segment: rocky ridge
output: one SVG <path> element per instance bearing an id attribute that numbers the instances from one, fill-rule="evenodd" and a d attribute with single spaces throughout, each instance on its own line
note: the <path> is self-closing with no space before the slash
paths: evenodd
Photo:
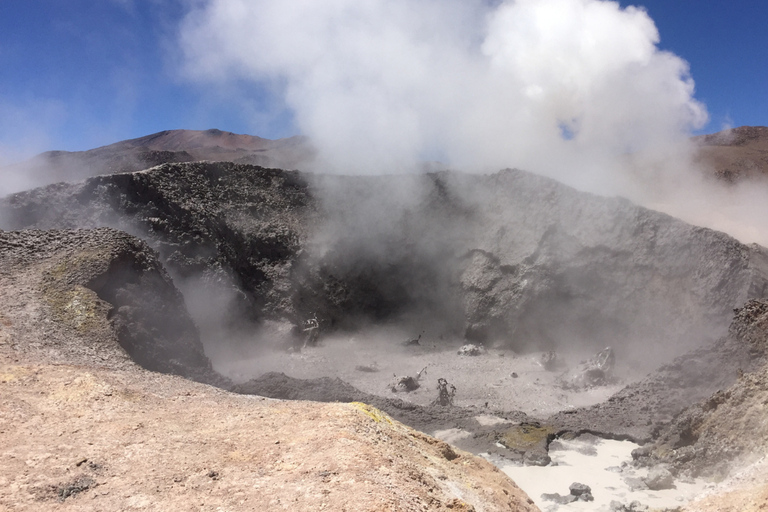
<path id="1" fill-rule="evenodd" d="M 655 437 L 654 442 L 642 448 L 634 457 L 644 464 L 666 464 L 678 475 L 707 477 L 721 479 L 740 466 L 746 466 L 765 456 L 768 443 L 768 427 L 765 420 L 765 405 L 768 398 L 768 365 L 765 358 L 768 353 L 768 301 L 751 301 L 738 310 L 727 340 L 741 344 L 748 357 L 741 359 L 743 366 L 736 369 L 737 378 L 728 386 L 719 386 L 715 392 L 682 411 L 670 422 L 664 425 Z M 721 359 L 726 364 L 733 364 L 733 360 Z"/>
<path id="2" fill-rule="evenodd" d="M 638 382 L 630 384 L 604 402 L 591 407 L 561 412 L 547 420 L 556 426 L 558 430 L 598 432 L 609 437 L 630 439 L 643 443 L 656 439 L 665 428 L 692 404 L 710 402 L 713 394 L 722 393 L 736 383 L 742 375 L 763 372 L 766 364 L 766 348 L 764 343 L 752 343 L 741 331 L 745 325 L 745 317 L 741 312 L 754 309 L 762 301 L 750 301 L 741 309 L 731 325 L 729 334 L 713 343 L 691 351 L 656 369 Z M 768 336 L 768 332 L 757 330 L 758 334 L 763 337 Z"/>
<path id="3" fill-rule="evenodd" d="M 325 330 L 352 329 L 369 322 L 392 322 L 487 344 L 500 343 L 516 350 L 576 348 L 591 351 L 613 344 L 633 357 L 632 349 L 644 343 L 643 354 L 659 353 L 651 364 L 724 332 L 731 309 L 767 293 L 768 257 L 764 248 L 744 245 L 722 233 L 695 227 L 617 198 L 605 198 L 578 192 L 551 180 L 512 170 L 479 177 L 448 172 L 415 176 L 381 177 L 320 176 L 227 163 L 167 164 L 141 172 L 95 177 L 80 183 L 55 185 L 9 196 L 0 201 L 0 218 L 5 229 L 114 226 L 146 239 L 183 288 L 187 278 L 195 285 L 225 283 L 240 318 L 256 324 L 266 319 L 286 322 L 298 330 L 303 320 L 316 314 Z"/>

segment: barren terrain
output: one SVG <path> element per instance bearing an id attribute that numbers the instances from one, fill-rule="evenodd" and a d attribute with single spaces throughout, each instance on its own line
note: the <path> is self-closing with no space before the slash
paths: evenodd
<path id="1" fill-rule="evenodd" d="M 62 365 L 12 364 L 0 364 L 2 417 L 0 421 L 0 508 L 11 510 L 244 510 L 487 510 L 535 511 L 523 493 L 491 464 L 402 425 L 363 403 L 329 404 L 279 401 L 236 395 L 174 377 L 151 373 L 137 368 L 122 371 Z"/>
<path id="2" fill-rule="evenodd" d="M 47 186 L 0 199 L 0 405 L 0 506 L 29 510 L 45 506 L 92 510 L 159 509 L 537 510 L 499 470 L 469 451 L 503 466 L 554 468 L 549 446 L 567 446 L 582 434 L 642 444 L 619 467 L 617 480 L 628 489 L 721 482 L 690 504 L 691 510 L 756 510 L 767 506 L 765 484 L 768 311 L 768 251 L 615 198 L 597 197 L 515 169 L 481 176 L 445 172 L 403 177 L 321 176 L 243 164 L 206 162 L 178 163 L 179 154 L 209 150 L 214 139 L 220 153 L 281 149 L 283 144 L 221 132 L 178 131 L 118 143 L 85 155 L 98 165 L 146 149 L 166 163 L 157 167 Z M 704 139 L 704 147 L 752 147 L 753 131 L 736 129 L 737 140 Z M 569 507 L 535 496 L 547 511 Z M 638 483 L 637 474 L 663 476 Z M 611 510 L 632 510 L 630 503 L 618 503 Z"/>
<path id="3" fill-rule="evenodd" d="M 179 377 L 150 372 L 132 362 L 120 344 L 131 338 L 117 328 L 109 305 L 78 280 L 92 287 L 110 278 L 117 290 L 156 272 L 154 255 L 134 252 L 143 244 L 111 229 L 92 232 L 0 233 L 0 302 L 3 306 L 0 327 L 0 507 L 10 510 L 38 510 L 42 507 L 66 510 L 248 510 L 536 510 L 521 490 L 489 463 L 396 422 L 373 407 L 360 403 L 327 405 L 305 402 L 287 402 L 234 394 Z M 194 336 L 170 358 L 189 367 L 195 347 Z M 110 259 L 127 263 L 133 272 L 111 274 Z M 134 331 L 151 326 L 151 317 L 136 316 Z M 205 362 L 190 376 L 209 380 Z M 173 289 L 169 283 L 155 282 L 155 293 Z M 48 281 L 54 274 L 59 288 L 52 292 Z M 169 356 L 157 352 L 155 364 Z M 92 256 L 86 265 L 81 264 L 85 255 Z M 167 372 L 184 368 L 165 366 Z M 131 300 L 122 307 L 137 307 Z"/>

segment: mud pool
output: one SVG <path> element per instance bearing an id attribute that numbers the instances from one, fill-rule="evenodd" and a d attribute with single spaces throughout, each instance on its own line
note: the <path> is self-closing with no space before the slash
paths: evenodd
<path id="1" fill-rule="evenodd" d="M 492 411 L 521 411 L 532 416 L 542 418 L 563 410 L 587 406 L 602 402 L 630 382 L 643 376 L 632 369 L 631 361 L 621 361 L 621 354 L 617 355 L 616 375 L 620 376 L 613 384 L 583 389 L 569 389 L 561 385 L 562 376 L 592 354 L 560 353 L 562 364 L 553 371 L 546 370 L 540 362 L 541 352 L 518 354 L 510 350 L 490 348 L 478 356 L 462 356 L 457 354 L 464 342 L 460 340 L 433 340 L 425 335 L 420 346 L 402 346 L 408 334 L 381 330 L 354 336 L 327 338 L 318 346 L 291 353 L 284 350 L 243 346 L 229 346 L 207 351 L 215 370 L 236 382 L 243 382 L 268 372 L 282 372 L 291 377 L 302 379 L 337 377 L 364 392 L 388 398 L 397 398 L 419 405 L 429 405 L 437 396 L 437 378 L 444 378 L 457 389 L 454 405 L 467 407 L 476 406 Z M 393 393 L 390 388 L 395 376 L 414 376 L 425 367 L 419 388 L 410 392 Z"/>
<path id="2" fill-rule="evenodd" d="M 701 494 L 711 485 L 702 480 L 681 481 L 675 480 L 673 488 L 664 490 L 650 490 L 643 481 L 648 475 L 648 469 L 631 467 L 631 451 L 640 446 L 629 441 L 621 441 L 602 439 L 588 434 L 571 440 L 556 440 L 551 443 L 549 453 L 553 463 L 545 467 L 517 466 L 497 457 L 487 457 L 518 484 L 534 501 L 543 512 L 565 511 L 569 510 L 610 511 L 612 500 L 626 506 L 635 501 L 654 509 L 676 508 Z M 588 485 L 595 501 L 576 501 L 565 506 L 542 498 L 542 494 L 558 493 L 563 496 L 569 494 L 569 486 L 576 482 Z"/>

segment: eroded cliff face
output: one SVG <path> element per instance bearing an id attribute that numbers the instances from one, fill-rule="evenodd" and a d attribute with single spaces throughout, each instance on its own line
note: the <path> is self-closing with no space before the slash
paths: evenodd
<path id="1" fill-rule="evenodd" d="M 246 331 L 268 318 L 289 323 L 297 331 L 302 321 L 316 314 L 324 331 L 359 327 L 371 322 L 400 324 L 411 330 L 504 345 L 516 349 L 581 349 L 589 352 L 610 345 L 632 357 L 641 355 L 655 363 L 724 333 L 731 310 L 749 299 L 767 294 L 768 258 L 763 248 L 743 245 L 725 234 L 693 226 L 618 198 L 606 198 L 580 192 L 550 180 L 512 169 L 482 176 L 447 172 L 414 176 L 353 177 L 312 175 L 229 163 L 197 163 L 166 164 L 141 172 L 96 177 L 77 184 L 55 185 L 10 196 L 0 202 L 2 226 L 9 229 L 115 226 L 142 237 L 153 247 L 183 290 L 208 289 L 209 304 L 226 303 L 227 327 L 240 326 Z"/>

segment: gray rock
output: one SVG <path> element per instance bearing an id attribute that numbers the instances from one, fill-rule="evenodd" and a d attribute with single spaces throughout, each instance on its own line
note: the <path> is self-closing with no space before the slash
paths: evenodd
<path id="1" fill-rule="evenodd" d="M 642 478 L 630 476 L 623 477 L 623 479 L 628 488 L 632 491 L 641 490 L 647 490 L 648 486 Z"/>
<path id="2" fill-rule="evenodd" d="M 541 498 L 545 500 L 552 501 L 559 504 L 569 504 L 574 502 L 578 500 L 578 496 L 568 495 L 561 495 L 558 493 L 542 493 Z"/>
<path id="3" fill-rule="evenodd" d="M 610 512 L 646 512 L 650 510 L 648 506 L 643 504 L 638 501 L 634 501 L 629 504 L 624 504 L 613 499 L 610 503 Z"/>
<path id="4" fill-rule="evenodd" d="M 666 468 L 662 466 L 658 466 L 649 470 L 648 476 L 643 480 L 650 490 L 657 490 L 674 489 L 674 478 L 671 472 Z"/>
<path id="5" fill-rule="evenodd" d="M 461 347 L 458 351 L 458 355 L 467 356 L 477 356 L 481 355 L 485 353 L 485 349 L 480 345 L 470 344 L 466 344 Z"/>
<path id="6" fill-rule="evenodd" d="M 216 374 L 204 352 L 197 329 L 186 308 L 183 297 L 160 262 L 157 254 L 143 241 L 126 233 L 107 228 L 90 230 L 68 230 L 0 232 L 0 267 L 6 272 L 21 275 L 31 272 L 34 279 L 40 279 L 40 292 L 58 325 L 71 329 L 73 334 L 58 340 L 52 339 L 38 340 L 62 361 L 92 364 L 95 357 L 100 364 L 119 360 L 126 355 L 145 368 L 158 372 L 175 374 L 222 386 L 229 386 L 228 382 Z M 26 350 L 25 343 L 19 342 L 18 350 Z"/>
<path id="7" fill-rule="evenodd" d="M 582 483 L 574 482 L 569 487 L 570 494 L 576 496 L 580 496 L 584 494 L 591 494 L 591 487 Z"/>
<path id="8" fill-rule="evenodd" d="M 528 466 L 538 466 L 543 467 L 549 465 L 552 461 L 550 457 L 546 451 L 541 449 L 532 449 L 525 452 L 523 460 L 524 464 Z"/>
<path id="9" fill-rule="evenodd" d="M 419 312 L 414 326 L 435 325 L 476 342 L 504 342 L 509 348 L 549 350 L 565 343 L 591 351 L 611 345 L 620 359 L 640 340 L 646 356 L 674 346 L 681 354 L 692 342 L 723 334 L 733 307 L 768 291 L 768 257 L 762 248 L 744 245 L 724 234 L 694 226 L 623 200 L 584 194 L 552 180 L 510 169 L 487 176 L 444 172 L 417 176 L 377 177 L 318 176 L 230 163 L 193 162 L 164 164 L 146 171 L 93 177 L 76 184 L 50 186 L 0 199 L 0 229 L 114 226 L 146 238 L 171 273 L 194 283 L 229 280 L 233 306 L 226 312 L 257 323 L 267 319 L 287 319 L 296 325 L 316 311 L 321 325 L 342 328 L 371 319 L 385 321 Z"/>

